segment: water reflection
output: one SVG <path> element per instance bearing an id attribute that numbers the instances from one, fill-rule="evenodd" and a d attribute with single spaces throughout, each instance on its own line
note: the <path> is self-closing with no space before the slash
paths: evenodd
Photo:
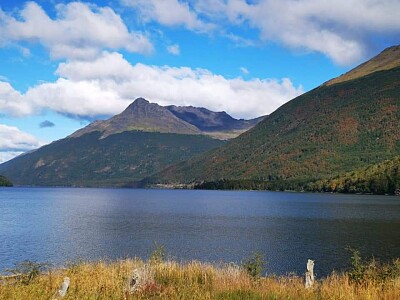
<path id="1" fill-rule="evenodd" d="M 103 189 L 32 188 L 0 189 L 0 269 L 12 266 L 12 263 L 27 259 L 52 262 L 58 264 L 78 258 L 89 259 L 108 258 L 147 257 L 154 241 L 165 246 L 169 254 L 179 260 L 196 259 L 210 261 L 241 261 L 253 251 L 261 251 L 267 259 L 267 272 L 282 274 L 292 271 L 303 273 L 308 257 L 316 260 L 316 273 L 321 276 L 334 269 L 339 270 L 346 267 L 350 254 L 344 249 L 348 246 L 360 249 L 362 253 L 385 259 L 400 257 L 400 241 L 397 236 L 400 226 L 400 199 L 395 197 L 257 192 Z"/>

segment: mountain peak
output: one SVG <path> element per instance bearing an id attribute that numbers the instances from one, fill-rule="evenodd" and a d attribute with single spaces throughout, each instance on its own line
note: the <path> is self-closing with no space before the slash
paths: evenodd
<path id="1" fill-rule="evenodd" d="M 400 66 L 400 45 L 396 45 L 385 49 L 381 53 L 346 73 L 338 77 L 328 81 L 322 85 L 327 86 L 359 78 L 370 74 L 378 71 L 382 71 L 392 69 Z"/>
<path id="2" fill-rule="evenodd" d="M 151 103 L 147 100 L 143 98 L 138 98 L 133 102 L 121 113 L 107 120 L 95 122 L 90 124 L 86 127 L 79 130 L 71 135 L 69 137 L 79 137 L 89 132 L 98 131 L 102 133 L 102 139 L 113 134 L 131 130 L 149 132 L 171 133 L 184 134 L 200 134 L 200 130 L 193 125 L 186 122 L 180 119 L 164 107 L 159 105 L 156 103 Z"/>
<path id="3" fill-rule="evenodd" d="M 204 108 L 199 108 L 191 106 L 161 106 L 156 103 L 152 103 L 141 97 L 136 99 L 121 113 L 107 120 L 94 122 L 72 134 L 70 137 L 79 137 L 89 132 L 98 131 L 102 133 L 102 139 L 112 134 L 134 130 L 138 131 L 185 134 L 206 134 L 221 139 L 226 139 L 234 137 L 257 124 L 262 118 L 250 120 L 238 120 L 233 118 L 225 112 L 214 112 Z"/>
<path id="4" fill-rule="evenodd" d="M 149 104 L 150 102 L 144 98 L 140 97 L 136 99 L 135 98 L 134 102 L 131 103 L 130 106 L 133 105 L 138 105 Z"/>
<path id="5" fill-rule="evenodd" d="M 136 99 L 124 110 L 127 111 L 128 111 L 138 107 L 144 107 L 152 103 L 149 102 L 149 101 L 144 98 L 140 97 Z"/>
<path id="6" fill-rule="evenodd" d="M 164 108 L 156 103 L 151 103 L 147 100 L 143 98 L 137 98 L 121 113 L 118 115 L 123 115 L 127 113 L 131 114 L 132 113 L 136 116 L 134 117 L 139 117 L 143 115 L 162 114 L 164 113 Z"/>

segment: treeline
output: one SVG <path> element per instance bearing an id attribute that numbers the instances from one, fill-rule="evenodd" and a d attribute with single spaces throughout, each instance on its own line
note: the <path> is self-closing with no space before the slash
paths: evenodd
<path id="1" fill-rule="evenodd" d="M 194 185 L 194 189 L 225 190 L 262 190 L 283 191 L 287 190 L 294 191 L 324 192 L 347 193 L 387 194 L 392 195 L 400 195 L 400 155 L 394 159 L 370 166 L 365 169 L 344 174 L 331 179 L 311 180 L 275 180 L 271 181 L 255 180 L 238 180 L 222 179 L 215 181 L 203 181 Z"/>
<path id="2" fill-rule="evenodd" d="M 327 192 L 350 193 L 362 193 L 381 194 L 400 195 L 400 156 L 395 158 L 378 164 L 372 165 L 363 170 L 351 172 L 335 178 L 326 180 L 320 180 L 307 185 L 307 191 Z"/>
<path id="3" fill-rule="evenodd" d="M 254 180 L 247 179 L 239 180 L 222 179 L 215 181 L 205 181 L 194 184 L 194 189 L 220 190 L 260 190 L 283 191 L 287 190 L 294 191 L 303 191 L 307 188 L 307 184 L 300 180 L 276 180 L 272 181 Z"/>
<path id="4" fill-rule="evenodd" d="M 11 187 L 13 186 L 12 182 L 8 179 L 5 177 L 0 175 L 0 186 Z"/>

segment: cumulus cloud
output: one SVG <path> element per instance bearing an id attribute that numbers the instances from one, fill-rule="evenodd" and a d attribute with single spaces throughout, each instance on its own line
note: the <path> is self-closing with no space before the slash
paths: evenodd
<path id="1" fill-rule="evenodd" d="M 144 97 L 151 101 L 164 105 L 168 104 L 201 106 L 217 111 L 225 111 L 237 117 L 249 118 L 270 113 L 287 101 L 303 93 L 302 86 L 295 87 L 289 78 L 277 79 L 263 79 L 255 78 L 248 80 L 240 78 L 229 79 L 204 69 L 194 69 L 187 67 L 151 66 L 139 63 L 132 65 L 124 59 L 122 54 L 103 52 L 100 57 L 92 61 L 73 61 L 61 63 L 56 72 L 60 78 L 54 82 L 44 83 L 30 88 L 25 94 L 21 94 L 13 89 L 8 83 L 0 83 L 0 110 L 15 115 L 25 115 L 43 109 L 50 109 L 59 113 L 82 118 L 103 115 L 112 115 L 120 112 L 125 108 L 137 97 Z"/>
<path id="2" fill-rule="evenodd" d="M 8 82 L 0 81 L 0 112 L 14 116 L 20 116 L 29 115 L 34 113 L 34 104 L 29 102 L 25 100 L 23 95 L 14 89 Z"/>
<path id="3" fill-rule="evenodd" d="M 32 150 L 38 148 L 44 144 L 38 140 L 33 136 L 27 133 L 21 131 L 16 127 L 0 124 L 0 163 L 8 160 L 26 151 Z"/>
<path id="4" fill-rule="evenodd" d="M 235 29 L 249 26 L 259 31 L 259 36 L 262 41 L 274 41 L 290 48 L 319 52 L 324 54 L 338 64 L 345 65 L 352 64 L 364 59 L 374 45 L 374 40 L 371 36 L 385 37 L 396 40 L 400 33 L 400 19 L 398 15 L 400 8 L 400 0 L 342 0 L 332 1 L 310 0 L 260 0 L 256 1 L 236 0 L 204 0 L 186 1 L 170 0 L 166 1 L 150 0 L 121 0 L 124 4 L 138 10 L 145 19 L 156 21 L 165 26 L 183 25 L 190 30 L 196 30 L 207 27 L 208 31 L 218 32 L 229 39 L 243 43 L 247 38 L 235 33 Z M 243 45 L 250 45 L 255 43 L 251 41 Z"/>
<path id="5" fill-rule="evenodd" d="M 190 8 L 189 3 L 181 1 L 175 0 L 122 0 L 121 2 L 126 6 L 135 9 L 139 11 L 139 16 L 144 22 L 155 21 L 161 24 L 169 26 L 183 26 L 191 30 L 201 31 L 204 32 L 212 29 L 214 26 L 199 19 L 196 13 Z"/>
<path id="6" fill-rule="evenodd" d="M 79 2 L 73 2 L 66 4 L 59 4 L 55 6 L 57 14 L 55 19 L 50 18 L 44 10 L 39 5 L 34 2 L 28 2 L 24 8 L 17 12 L 17 16 L 5 12 L 0 9 L 0 45 L 4 45 L 8 43 L 15 42 L 26 41 L 34 43 L 39 43 L 48 48 L 52 57 L 56 59 L 63 58 L 85 59 L 97 56 L 102 49 L 124 49 L 131 52 L 148 53 L 153 50 L 153 46 L 146 36 L 141 33 L 128 30 L 121 18 L 110 7 L 100 7 Z"/>
<path id="7" fill-rule="evenodd" d="M 262 0 L 252 4 L 240 0 L 224 2 L 220 1 L 214 5 L 210 2 L 205 7 L 203 2 L 202 10 L 215 15 L 216 10 L 226 16 L 231 23 L 242 24 L 245 20 L 252 26 L 260 30 L 262 39 L 278 41 L 289 47 L 306 49 L 323 53 L 337 63 L 345 65 L 356 62 L 363 58 L 371 44 L 371 35 L 388 36 L 394 37 L 400 35 L 400 19 L 397 12 L 400 11 L 400 2 L 395 0 L 339 0 L 335 1 L 305 0 L 301 1 L 291 0 L 274 1 L 270 0 Z"/>
<path id="8" fill-rule="evenodd" d="M 10 151 L 2 152 L 0 149 L 0 164 L 9 160 L 10 160 L 15 157 L 25 152 L 17 151 Z"/>
<path id="9" fill-rule="evenodd" d="M 171 54 L 175 55 L 179 55 L 180 53 L 180 48 L 178 44 L 173 44 L 175 45 L 171 45 L 167 47 L 167 51 Z"/>

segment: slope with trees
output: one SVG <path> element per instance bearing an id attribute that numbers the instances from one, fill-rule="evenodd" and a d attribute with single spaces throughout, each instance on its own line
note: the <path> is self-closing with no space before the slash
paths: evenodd
<path id="1" fill-rule="evenodd" d="M 5 177 L 0 175 L 0 187 L 11 187 L 13 186 L 12 182 Z"/>
<path id="2" fill-rule="evenodd" d="M 391 69 L 368 73 L 367 75 L 329 85 L 323 85 L 288 102 L 251 129 L 225 145 L 186 162 L 172 166 L 147 181 L 151 182 L 186 183 L 195 182 L 238 181 L 265 182 L 284 189 L 288 186 L 303 186 L 308 183 L 364 168 L 370 165 L 391 159 L 400 154 L 400 59 L 395 62 L 391 61 Z M 383 51 L 383 57 L 387 60 L 387 52 Z M 373 59 L 379 62 L 379 55 Z"/>

